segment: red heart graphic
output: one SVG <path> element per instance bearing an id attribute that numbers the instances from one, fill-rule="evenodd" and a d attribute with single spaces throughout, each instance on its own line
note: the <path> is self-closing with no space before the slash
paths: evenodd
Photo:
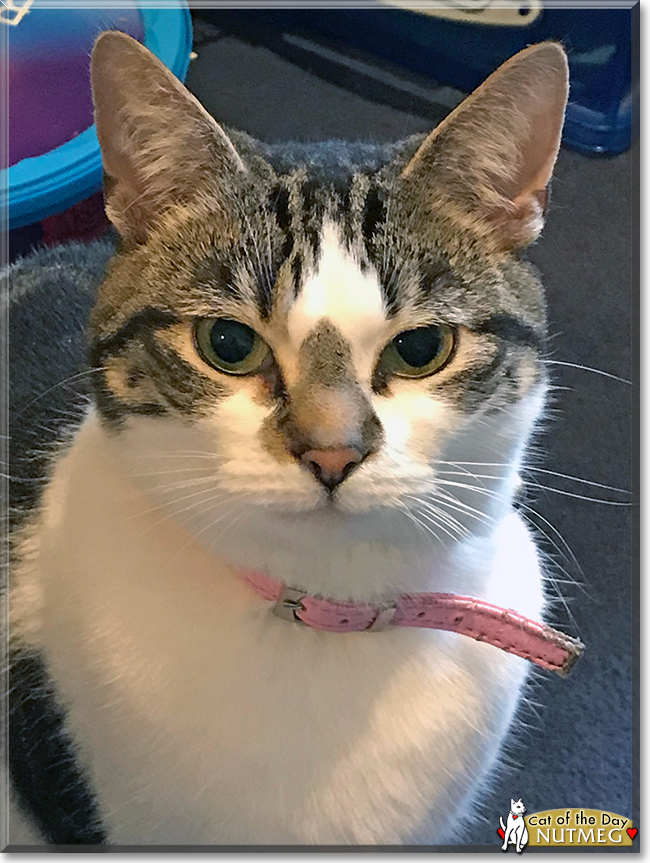
<path id="1" fill-rule="evenodd" d="M 497 830 L 497 832 L 500 836 L 502 840 L 503 839 L 505 838 L 505 834 L 503 829 L 500 826 Z"/>
<path id="2" fill-rule="evenodd" d="M 627 828 L 627 832 L 631 839 L 634 839 L 637 833 L 638 833 L 638 829 L 636 828 Z"/>

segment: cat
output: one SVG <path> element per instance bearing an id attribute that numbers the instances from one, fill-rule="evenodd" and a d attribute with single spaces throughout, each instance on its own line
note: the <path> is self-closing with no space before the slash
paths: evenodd
<path id="1" fill-rule="evenodd" d="M 542 230 L 551 172 L 558 152 L 568 89 L 567 56 L 556 42 L 529 47 L 504 64 L 429 135 L 390 145 L 267 145 L 221 127 L 149 51 L 124 34 L 107 32 L 96 41 L 91 64 L 96 124 L 103 157 L 107 214 L 121 239 L 97 293 L 88 323 L 88 373 L 72 362 L 96 281 L 112 251 L 110 244 L 42 253 L 40 271 L 27 261 L 14 270 L 13 296 L 20 312 L 25 273 L 57 302 L 35 304 L 25 356 L 43 386 L 19 411 L 16 435 L 24 437 L 25 409 L 40 410 L 65 376 L 91 382 L 91 403 L 66 406 L 46 465 L 42 442 L 19 463 L 46 482 L 19 484 L 10 591 L 12 843 L 101 844 L 389 845 L 413 843 L 423 827 L 434 844 L 450 840 L 497 758 L 527 676 L 527 661 L 453 632 L 385 626 L 378 632 L 323 632 L 295 621 L 301 603 L 284 594 L 282 620 L 264 591 L 263 579 L 338 603 L 392 604 L 399 595 L 433 591 L 474 597 L 540 620 L 545 608 L 541 566 L 534 540 L 513 506 L 522 458 L 545 404 L 545 301 L 539 275 L 519 254 Z"/>
<path id="2" fill-rule="evenodd" d="M 501 828 L 504 832 L 504 836 L 502 850 L 507 851 L 509 844 L 514 844 L 517 853 L 521 853 L 523 849 L 528 843 L 529 836 L 524 818 L 526 808 L 521 798 L 517 801 L 511 798 L 510 811 L 505 825 L 501 816 L 499 817 Z"/>

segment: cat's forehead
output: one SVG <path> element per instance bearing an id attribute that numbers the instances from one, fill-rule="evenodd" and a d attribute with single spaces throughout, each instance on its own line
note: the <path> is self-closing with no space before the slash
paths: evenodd
<path id="1" fill-rule="evenodd" d="M 239 219 L 225 232 L 222 217 L 207 200 L 200 208 L 181 208 L 160 225 L 152 240 L 120 258 L 103 285 L 92 320 L 97 335 L 107 336 L 147 309 L 162 309 L 187 321 L 202 317 L 234 318 L 250 326 L 267 340 L 284 364 L 295 367 L 303 345 L 303 354 L 326 350 L 322 339 L 309 338 L 324 327 L 337 338 L 362 377 L 385 345 L 397 332 L 440 322 L 452 325 L 479 325 L 498 312 L 538 325 L 544 312 L 538 280 L 512 261 L 496 268 L 473 254 L 468 262 L 451 258 L 435 221 L 425 235 L 413 228 L 420 224 L 419 213 L 411 211 L 394 185 L 378 176 L 355 173 L 335 185 L 317 181 L 305 170 L 254 185 L 239 199 Z"/>
<path id="2" fill-rule="evenodd" d="M 375 268 L 366 262 L 362 263 L 346 244 L 340 227 L 332 221 L 325 221 L 321 233 L 320 254 L 312 270 L 306 274 L 297 297 L 288 312 L 287 329 L 292 346 L 299 347 L 326 319 L 353 348 L 362 350 L 375 340 L 385 323 L 386 315 L 380 281 Z"/>

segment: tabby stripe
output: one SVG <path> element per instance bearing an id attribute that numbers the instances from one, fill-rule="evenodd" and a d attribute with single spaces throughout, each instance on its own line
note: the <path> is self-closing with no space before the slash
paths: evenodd
<path id="1" fill-rule="evenodd" d="M 314 258 L 318 259 L 320 255 L 320 236 L 318 230 L 313 226 L 317 216 L 315 212 L 317 201 L 317 184 L 311 180 L 307 180 L 302 186 L 301 191 L 303 206 L 303 229 L 305 237 L 311 245 L 313 250 Z"/>
<path id="2" fill-rule="evenodd" d="M 398 276 L 394 262 L 388 261 L 379 272 L 381 293 L 382 291 L 383 304 L 386 311 L 387 318 L 390 319 L 396 316 L 401 308 L 398 286 Z"/>
<path id="3" fill-rule="evenodd" d="M 167 415 L 167 409 L 161 404 L 154 402 L 144 402 L 133 405 L 121 403 L 123 405 L 125 414 L 139 415 L 151 417 L 159 417 Z"/>
<path id="4" fill-rule="evenodd" d="M 146 349 L 164 371 L 162 376 L 157 375 L 153 376 L 153 381 L 161 396 L 173 408 L 184 413 L 191 413 L 196 401 L 203 393 L 204 377 L 189 363 L 170 346 L 156 343 L 151 335 L 145 339 Z"/>
<path id="5" fill-rule="evenodd" d="M 445 277 L 449 277 L 451 273 L 448 263 L 444 261 L 439 261 L 434 264 L 430 263 L 424 264 L 421 268 L 419 284 L 421 292 L 428 298 L 441 284 L 441 280 Z"/>
<path id="6" fill-rule="evenodd" d="M 270 281 L 271 274 L 261 272 L 256 280 L 256 298 L 261 320 L 268 320 L 271 315 L 273 304 L 273 292 L 274 284 Z"/>
<path id="7" fill-rule="evenodd" d="M 280 184 L 271 189 L 268 197 L 269 207 L 271 211 L 275 216 L 278 225 L 281 230 L 286 231 L 290 228 L 292 220 L 289 206 L 290 194 L 289 189 L 285 186 Z"/>
<path id="8" fill-rule="evenodd" d="M 218 287 L 229 296 L 239 297 L 240 293 L 236 284 L 236 274 L 230 262 L 222 261 L 217 265 L 216 272 L 216 276 L 218 280 Z"/>
<path id="9" fill-rule="evenodd" d="M 530 347 L 540 351 L 543 347 L 543 337 L 530 326 L 512 315 L 500 314 L 491 317 L 474 327 L 474 331 L 479 334 L 493 335 L 506 341 L 523 346 Z"/>
<path id="10" fill-rule="evenodd" d="M 302 257 L 297 253 L 291 264 L 293 283 L 293 287 L 294 297 L 297 298 L 300 292 L 302 285 L 302 280 L 303 264 Z"/>
<path id="11" fill-rule="evenodd" d="M 118 354 L 130 341 L 144 333 L 149 333 L 155 330 L 168 328 L 181 322 L 181 318 L 171 313 L 155 307 L 147 307 L 136 313 L 113 335 L 97 341 L 91 348 L 91 364 L 99 365 L 105 356 Z"/>
<path id="12" fill-rule="evenodd" d="M 193 284 L 201 288 L 205 288 L 218 294 L 239 299 L 241 298 L 241 292 L 237 283 L 236 269 L 234 263 L 221 257 L 215 252 L 198 263 L 194 269 L 193 276 Z"/>
<path id="13" fill-rule="evenodd" d="M 165 369 L 165 381 L 171 384 L 174 388 L 184 392 L 189 392 L 193 389 L 192 380 L 203 380 L 202 376 L 198 373 L 194 366 L 186 360 L 170 345 L 156 340 L 151 332 L 144 337 L 144 344 L 148 353 L 156 359 L 157 363 Z"/>
<path id="14" fill-rule="evenodd" d="M 386 211 L 378 188 L 371 186 L 368 191 L 364 202 L 362 218 L 362 230 L 366 244 L 370 244 L 374 237 L 379 226 L 384 224 L 386 219 Z"/>
<path id="15" fill-rule="evenodd" d="M 293 234 L 291 231 L 287 231 L 286 235 L 283 241 L 281 249 L 281 259 L 277 268 L 289 258 L 294 248 L 295 243 Z"/>
<path id="16" fill-rule="evenodd" d="M 95 400 L 103 419 L 118 429 L 124 421 L 125 417 L 129 415 L 163 416 L 167 413 L 167 409 L 164 405 L 157 403 L 150 403 L 128 404 L 119 399 L 106 383 L 106 372 L 95 370 L 94 379 L 94 388 Z"/>
<path id="17" fill-rule="evenodd" d="M 312 180 L 306 180 L 301 187 L 301 192 L 303 204 L 303 216 L 305 219 L 309 219 L 316 202 L 317 183 Z"/>
<path id="18" fill-rule="evenodd" d="M 459 400 L 466 410 L 473 410 L 483 401 L 493 395 L 498 388 L 502 379 L 499 373 L 501 371 L 506 350 L 505 346 L 500 345 L 496 353 L 489 362 L 482 366 L 465 368 L 448 378 L 438 383 L 435 375 L 431 377 L 432 384 L 451 394 L 455 398 Z"/>
<path id="19" fill-rule="evenodd" d="M 337 221 L 341 229 L 345 246 L 348 251 L 353 247 L 355 240 L 355 215 L 352 210 L 352 188 L 350 183 L 336 191 L 339 195 Z M 351 182 L 354 182 L 353 177 Z"/>

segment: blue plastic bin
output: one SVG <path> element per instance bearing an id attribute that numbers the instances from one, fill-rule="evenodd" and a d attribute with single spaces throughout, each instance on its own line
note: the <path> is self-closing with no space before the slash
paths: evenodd
<path id="1" fill-rule="evenodd" d="M 100 193 L 102 182 L 102 162 L 95 128 L 93 125 L 46 153 L 19 161 L 0 172 L 0 206 L 8 207 L 11 252 L 24 251 L 36 243 L 76 238 L 90 238 L 103 218 Z M 183 0 L 160 9 L 152 9 L 134 0 L 135 15 L 139 14 L 142 24 L 143 42 L 183 81 L 189 65 L 192 44 L 192 28 L 189 10 Z M 63 39 L 67 28 L 85 28 L 92 41 L 103 29 L 119 28 L 119 10 L 116 6 L 98 10 L 96 33 L 88 31 L 87 10 L 57 8 L 45 0 L 35 0 L 28 11 L 33 26 L 58 28 Z M 9 34 L 9 52 L 11 58 L 11 41 L 20 39 L 22 21 Z M 90 87 L 89 74 L 85 79 L 80 76 L 79 86 L 86 97 Z M 25 17 L 24 28 L 28 27 L 29 19 Z M 89 62 L 89 49 L 84 58 Z"/>
<path id="2" fill-rule="evenodd" d="M 558 40 L 567 48 L 571 75 L 571 90 L 563 141 L 569 147 L 590 154 L 614 155 L 631 146 L 637 91 L 633 84 L 633 57 L 634 35 L 639 6 L 637 0 L 615 0 L 609 5 L 580 0 L 562 3 L 557 0 L 449 0 L 443 5 L 424 0 L 365 0 L 363 8 L 272 9 L 262 2 L 259 10 L 228 10 L 229 17 L 264 19 L 273 29 L 323 35 L 337 44 L 346 44 L 387 59 L 445 84 L 470 92 L 502 63 L 527 45 L 547 40 Z M 224 12 L 200 10 L 217 26 Z"/>

